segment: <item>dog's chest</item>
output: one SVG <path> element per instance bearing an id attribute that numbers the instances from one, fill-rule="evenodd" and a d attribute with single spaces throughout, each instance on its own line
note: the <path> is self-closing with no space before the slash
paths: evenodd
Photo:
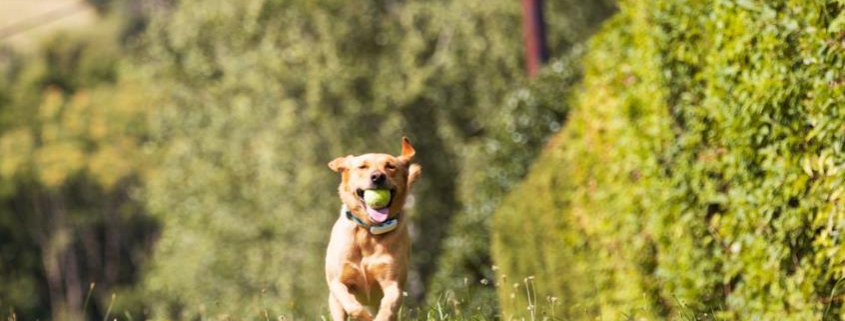
<path id="1" fill-rule="evenodd" d="M 378 282 L 379 275 L 383 272 L 385 265 L 378 260 L 368 257 L 363 257 L 357 262 L 347 262 L 344 267 L 343 275 L 345 284 L 350 288 L 350 292 L 354 294 L 363 305 L 377 305 L 383 296 L 383 292 Z"/>

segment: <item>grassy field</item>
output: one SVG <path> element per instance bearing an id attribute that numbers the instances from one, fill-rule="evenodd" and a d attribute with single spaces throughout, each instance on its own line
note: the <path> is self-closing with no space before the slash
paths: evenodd
<path id="1" fill-rule="evenodd" d="M 78 0 L 1 0 L 0 5 L 0 45 L 10 45 L 19 49 L 29 49 L 34 47 L 40 39 L 58 30 L 83 28 L 92 25 L 97 18 L 96 10 L 84 1 Z"/>
<path id="2" fill-rule="evenodd" d="M 471 320 L 546 321 L 569 320 L 563 316 L 565 311 L 585 308 L 568 304 L 566 298 L 550 296 L 538 297 L 536 291 L 536 283 L 543 282 L 531 275 L 520 280 L 509 280 L 504 276 L 499 282 L 483 279 L 480 283 L 480 287 L 503 288 L 512 293 L 508 301 L 498 303 L 511 306 L 516 313 L 512 314 L 504 314 L 499 310 L 496 302 L 477 304 L 478 300 L 472 300 L 475 294 L 480 288 L 467 283 L 467 281 L 439 294 L 436 300 L 419 307 L 410 307 L 406 304 L 400 310 L 397 320 L 402 321 L 464 321 Z M 254 314 L 237 316 L 219 311 L 202 315 L 200 319 L 209 321 L 252 320 L 268 321 L 275 320 L 280 321 L 310 319 L 330 321 L 331 317 L 327 311 L 318 311 L 315 315 L 305 316 L 274 313 L 280 307 L 264 299 L 263 291 L 256 296 Z M 127 299 L 113 293 L 105 312 L 104 320 L 144 320 L 148 317 L 136 315 L 120 309 L 120 302 Z M 671 316 L 668 320 L 695 321 L 715 320 L 713 313 L 697 314 L 683 302 L 677 300 L 674 304 L 677 314 Z M 594 320 L 608 320 L 645 321 L 650 319 L 638 315 L 637 311 L 615 315 L 594 311 Z M 94 308 L 91 303 L 92 294 L 97 291 L 96 285 L 92 284 L 85 298 L 85 312 L 91 312 Z M 17 315 L 2 313 L 3 319 L 10 321 L 18 321 Z M 92 319 L 89 314 L 81 319 Z"/>

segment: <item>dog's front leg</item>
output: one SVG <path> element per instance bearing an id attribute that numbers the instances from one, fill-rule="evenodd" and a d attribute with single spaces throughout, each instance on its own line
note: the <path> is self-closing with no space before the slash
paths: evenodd
<path id="1" fill-rule="evenodd" d="M 331 317 L 333 321 L 347 321 L 347 313 L 342 306 L 339 301 L 335 298 L 333 294 L 329 293 L 328 300 Z"/>
<path id="2" fill-rule="evenodd" d="M 379 310 L 375 319 L 377 321 L 390 321 L 395 320 L 402 302 L 402 292 L 398 283 L 394 281 L 387 281 L 380 284 L 384 295 L 380 303 Z"/>
<path id="3" fill-rule="evenodd" d="M 368 321 L 372 321 L 372 315 L 367 311 L 364 308 L 357 300 L 354 295 L 350 293 L 348 287 L 338 279 L 335 279 L 330 282 L 330 293 L 340 304 L 345 311 L 355 320 Z M 337 321 L 346 321 L 344 320 L 334 320 Z"/>

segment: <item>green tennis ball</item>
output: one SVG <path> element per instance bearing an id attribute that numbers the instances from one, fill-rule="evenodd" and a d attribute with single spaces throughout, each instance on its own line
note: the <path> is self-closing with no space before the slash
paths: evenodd
<path id="1" fill-rule="evenodd" d="M 366 204 L 372 208 L 376 209 L 386 207 L 390 202 L 391 198 L 390 191 L 385 189 L 376 189 L 372 190 L 364 190 L 364 200 Z"/>

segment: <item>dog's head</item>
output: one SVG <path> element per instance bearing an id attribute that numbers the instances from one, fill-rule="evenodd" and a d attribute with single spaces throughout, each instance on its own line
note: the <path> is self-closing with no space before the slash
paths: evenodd
<path id="1" fill-rule="evenodd" d="M 372 224 L 378 224 L 396 216 L 402 209 L 411 186 L 421 174 L 421 167 L 417 164 L 411 164 L 416 151 L 407 139 L 403 137 L 401 155 L 395 156 L 384 154 L 373 153 L 356 156 L 351 155 L 334 159 L 328 165 L 332 170 L 342 174 L 342 181 L 339 187 L 340 198 L 348 208 L 355 216 Z M 390 191 L 390 201 L 387 207 L 380 209 L 373 209 L 364 202 L 364 191 L 370 189 L 386 189 Z"/>

